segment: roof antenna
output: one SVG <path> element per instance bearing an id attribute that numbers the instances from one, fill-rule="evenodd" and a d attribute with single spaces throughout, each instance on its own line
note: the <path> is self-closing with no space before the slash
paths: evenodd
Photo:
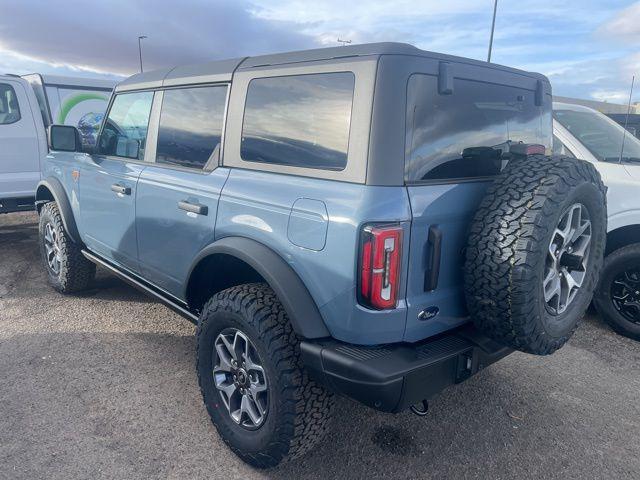
<path id="1" fill-rule="evenodd" d="M 343 40 L 339 38 L 337 40 L 338 44 L 339 43 L 343 46 L 345 46 L 352 43 L 352 40 Z"/>
<path id="2" fill-rule="evenodd" d="M 624 150 L 625 141 L 627 130 L 630 112 L 632 99 L 633 89 L 634 88 L 635 74 L 632 78 L 627 111 L 625 121 L 621 148 L 619 160 L 619 163 L 622 163 L 622 161 Z"/>

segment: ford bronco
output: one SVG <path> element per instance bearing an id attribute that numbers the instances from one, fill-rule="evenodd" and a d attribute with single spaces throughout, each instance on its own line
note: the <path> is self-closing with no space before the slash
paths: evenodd
<path id="1" fill-rule="evenodd" d="M 310 450 L 325 432 L 335 393 L 346 395 L 380 411 L 426 413 L 427 399 L 448 386 L 461 382 L 516 349 L 534 354 L 550 354 L 566 343 L 591 300 L 602 263 L 606 228 L 606 191 L 593 165 L 570 157 L 550 157 L 552 138 L 551 87 L 545 76 L 477 61 L 423 51 L 406 44 L 378 43 L 235 59 L 137 74 L 116 86 L 94 151 L 82 150 L 77 131 L 71 126 L 52 126 L 44 176 L 37 190 L 42 258 L 52 286 L 64 294 L 87 288 L 98 264 L 156 298 L 197 324 L 197 373 L 206 408 L 223 440 L 243 459 L 256 467 L 269 467 Z"/>

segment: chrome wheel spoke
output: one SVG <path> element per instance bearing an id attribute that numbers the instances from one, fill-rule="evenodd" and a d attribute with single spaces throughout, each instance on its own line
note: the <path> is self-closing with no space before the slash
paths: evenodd
<path id="1" fill-rule="evenodd" d="M 62 259 L 59 242 L 59 238 L 54 227 L 53 227 L 51 223 L 46 223 L 44 230 L 44 244 L 46 260 L 49 268 L 55 275 L 59 275 Z"/>
<path id="2" fill-rule="evenodd" d="M 545 302 L 551 313 L 558 315 L 564 312 L 574 299 L 584 280 L 588 264 L 591 240 L 591 224 L 588 211 L 583 204 L 574 204 L 567 209 L 561 217 L 554 231 L 548 247 L 548 251 L 543 282 L 543 290 Z"/>
<path id="3" fill-rule="evenodd" d="M 238 329 L 230 328 L 219 334 L 214 343 L 214 351 L 215 359 L 213 371 L 216 386 L 232 420 L 236 423 L 248 429 L 254 429 L 262 426 L 268 411 L 268 392 L 266 375 L 254 346 L 246 335 Z"/>

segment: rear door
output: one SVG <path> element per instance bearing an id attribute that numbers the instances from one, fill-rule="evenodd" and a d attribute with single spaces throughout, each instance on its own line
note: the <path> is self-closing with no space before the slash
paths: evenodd
<path id="1" fill-rule="evenodd" d="M 38 110 L 32 111 L 24 84 L 20 82 L 11 80 L 0 80 L 0 198 L 31 197 L 35 195 L 35 188 L 40 178 L 40 157 L 38 128 L 43 129 Z"/>
<path id="2" fill-rule="evenodd" d="M 220 193 L 230 170 L 218 166 L 219 162 L 228 85 L 218 84 L 203 86 L 179 87 L 156 92 L 156 106 L 152 129 L 157 135 L 149 165 L 142 173 L 139 179 L 136 204 L 136 225 L 141 269 L 145 278 L 175 296 L 181 296 L 191 264 L 199 251 L 214 240 L 214 230 Z"/>
<path id="3" fill-rule="evenodd" d="M 508 161 L 501 154 L 507 151 L 510 142 L 536 143 L 551 147 L 552 128 L 550 95 L 545 95 L 541 106 L 536 104 L 536 79 L 512 79 L 517 86 L 454 78 L 452 94 L 439 94 L 437 75 L 414 74 L 409 77 L 407 96 L 407 126 L 405 174 L 412 212 L 409 273 L 407 291 L 408 315 L 405 339 L 412 342 L 468 322 L 463 286 L 464 251 L 470 222 L 492 178 L 502 170 Z M 517 75 L 504 73 L 502 79 L 506 83 Z M 469 78 L 482 78 L 482 72 L 470 72 Z"/>
<path id="4" fill-rule="evenodd" d="M 138 178 L 145 167 L 145 155 L 147 134 L 154 94 L 151 90 L 118 94 L 113 100 L 105 123 L 100 135 L 97 153 L 81 164 L 79 183 L 80 217 L 81 221 L 79 226 L 84 243 L 93 251 L 109 260 L 138 273 L 138 253 L 135 223 L 135 202 Z"/>

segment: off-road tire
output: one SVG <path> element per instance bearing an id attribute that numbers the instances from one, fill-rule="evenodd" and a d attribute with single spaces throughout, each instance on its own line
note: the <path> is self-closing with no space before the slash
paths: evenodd
<path id="1" fill-rule="evenodd" d="M 53 202 L 48 202 L 41 208 L 39 222 L 39 243 L 42 263 L 47 273 L 49 284 L 58 291 L 65 294 L 79 292 L 86 289 L 94 279 L 96 271 L 96 266 L 82 255 L 80 246 L 71 239 L 65 229 L 57 204 Z M 45 240 L 45 229 L 47 224 L 51 224 L 58 237 L 60 252 L 60 268 L 58 274 L 49 267 L 46 257 Z"/>
<path id="2" fill-rule="evenodd" d="M 624 317 L 614 306 L 613 302 L 611 289 L 614 281 L 620 274 L 633 269 L 640 271 L 640 244 L 635 244 L 626 246 L 614 251 L 605 258 L 604 265 L 594 299 L 594 305 L 601 316 L 611 327 L 615 331 L 620 334 L 629 338 L 640 341 L 640 323 L 633 322 L 629 319 Z"/>
<path id="3" fill-rule="evenodd" d="M 299 348 L 299 341 L 283 308 L 272 289 L 262 282 L 237 286 L 219 292 L 206 303 L 200 316 L 197 331 L 197 370 L 199 383 L 205 405 L 213 423 L 223 440 L 242 460 L 257 468 L 270 468 L 283 461 L 299 457 L 315 446 L 323 437 L 326 431 L 334 401 L 332 394 L 309 378 L 302 364 Z M 269 409 L 263 424 L 256 430 L 248 430 L 233 422 L 216 388 L 213 377 L 214 340 L 226 327 L 240 330 L 247 335 L 257 350 L 268 378 Z"/>
<path id="4" fill-rule="evenodd" d="M 590 303 L 602 266 L 606 234 L 606 190 L 596 169 L 586 161 L 560 156 L 533 155 L 526 158 L 511 161 L 488 189 L 470 226 L 464 271 L 464 287 L 469 312 L 477 328 L 492 338 L 507 346 L 524 352 L 541 355 L 551 354 L 568 341 Z M 546 307 L 542 285 L 546 259 L 551 238 L 563 212 L 576 202 L 584 205 L 590 214 L 592 233 L 590 252 L 584 279 L 572 302 L 563 313 L 553 315 Z"/>

